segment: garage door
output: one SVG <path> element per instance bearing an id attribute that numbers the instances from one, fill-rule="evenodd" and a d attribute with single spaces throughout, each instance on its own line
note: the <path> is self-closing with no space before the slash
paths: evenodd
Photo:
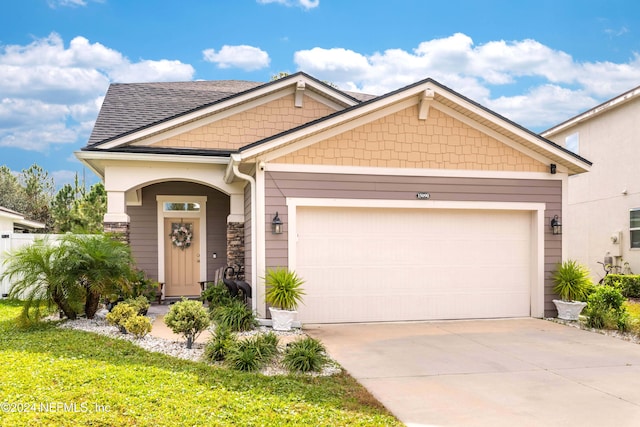
<path id="1" fill-rule="evenodd" d="M 298 308 L 301 322 L 317 323 L 484 318 L 529 316 L 531 304 L 530 292 L 531 250 L 531 213 L 523 211 L 361 208 L 327 207 L 297 207 L 296 271 L 306 280 L 304 304 Z"/>

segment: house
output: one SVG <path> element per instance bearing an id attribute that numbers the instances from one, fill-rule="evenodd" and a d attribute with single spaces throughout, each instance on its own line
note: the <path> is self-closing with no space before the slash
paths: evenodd
<path id="1" fill-rule="evenodd" d="M 562 235 L 554 235 L 549 223 L 554 216 L 562 217 L 566 204 L 568 176 L 589 171 L 590 161 L 510 121 L 430 78 L 378 97 L 340 91 L 302 72 L 265 84 L 236 81 L 171 83 L 111 84 L 87 146 L 75 154 L 103 180 L 109 197 L 104 228 L 126 234 L 139 267 L 164 284 L 165 297 L 199 295 L 199 281 L 211 279 L 216 269 L 229 265 L 244 266 L 247 281 L 253 285 L 252 305 L 260 317 L 267 317 L 263 277 L 268 268 L 284 266 L 294 270 L 306 281 L 304 304 L 299 307 L 299 320 L 309 323 L 481 318 L 555 315 L 550 274 L 565 254 Z"/>
<path id="2" fill-rule="evenodd" d="M 0 274 L 3 270 L 2 265 L 7 252 L 31 243 L 35 237 L 43 235 L 29 234 L 45 229 L 45 224 L 35 221 L 25 219 L 24 215 L 20 213 L 4 207 L 0 206 Z M 8 297 L 11 283 L 6 279 L 0 281 L 0 298 L 4 298 Z"/>
<path id="3" fill-rule="evenodd" d="M 569 190 L 566 213 L 563 224 L 563 234 L 568 235 L 567 252 L 569 258 L 577 260 L 587 266 L 596 280 L 604 275 L 603 265 L 605 257 L 611 257 L 612 264 L 623 267 L 626 261 L 633 272 L 640 273 L 640 183 L 636 172 L 640 161 L 640 121 L 640 86 L 567 120 L 542 133 L 543 137 L 550 139 L 576 154 L 595 161 L 589 174 L 574 175 L 569 178 Z"/>
<path id="4" fill-rule="evenodd" d="M 45 224 L 35 221 L 25 219 L 24 215 L 20 213 L 4 207 L 0 206 L 0 231 L 3 235 L 9 233 L 30 233 L 45 229 Z"/>

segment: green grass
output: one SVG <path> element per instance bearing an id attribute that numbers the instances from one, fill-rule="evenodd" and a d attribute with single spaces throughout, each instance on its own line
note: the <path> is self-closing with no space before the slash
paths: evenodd
<path id="1" fill-rule="evenodd" d="M 237 372 L 200 363 L 186 361 L 160 354 L 148 352 L 126 341 L 80 331 L 61 329 L 51 324 L 40 324 L 25 328 L 17 328 L 15 320 L 22 308 L 19 303 L 0 300 L 0 426 L 73 426 L 80 425 L 103 426 L 205 426 L 355 425 L 376 425 L 385 426 L 402 425 L 348 374 L 319 378 L 296 376 L 265 377 L 259 374 Z M 8 412 L 4 401 L 12 405 L 8 409 L 22 412 Z"/>

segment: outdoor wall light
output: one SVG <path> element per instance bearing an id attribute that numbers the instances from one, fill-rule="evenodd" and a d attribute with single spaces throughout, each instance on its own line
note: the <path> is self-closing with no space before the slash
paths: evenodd
<path id="1" fill-rule="evenodd" d="M 562 225 L 557 214 L 551 220 L 550 224 L 551 226 L 553 235 L 558 235 L 562 234 Z"/>
<path id="2" fill-rule="evenodd" d="M 550 173 L 552 174 L 556 174 L 557 170 L 557 168 L 556 164 L 550 164 Z"/>
<path id="3" fill-rule="evenodd" d="M 279 217 L 277 211 L 272 221 L 272 234 L 282 234 L 283 232 L 283 223 Z"/>

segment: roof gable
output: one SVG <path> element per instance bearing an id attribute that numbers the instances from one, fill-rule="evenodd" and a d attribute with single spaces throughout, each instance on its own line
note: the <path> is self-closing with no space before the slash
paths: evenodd
<path id="1" fill-rule="evenodd" d="M 266 99 L 272 94 L 289 90 L 293 93 L 299 92 L 299 88 L 308 89 L 307 95 L 321 96 L 328 103 L 344 108 L 361 102 L 349 93 L 342 92 L 303 73 L 297 73 L 269 83 L 263 83 L 240 81 L 204 81 L 168 83 L 112 84 L 108 90 L 87 147 L 106 149 L 128 145 L 133 142 L 183 125 L 262 98 Z"/>
<path id="2" fill-rule="evenodd" d="M 548 165 L 458 120 L 435 108 L 431 109 L 424 121 L 419 118 L 418 104 L 380 118 L 273 160 L 274 163 L 315 165 L 434 169 L 479 170 L 532 172 L 548 172 Z"/>
<path id="3" fill-rule="evenodd" d="M 429 78 L 422 81 L 336 113 L 267 139 L 242 147 L 239 155 L 234 156 L 237 161 L 245 161 L 258 157 L 271 160 L 331 137 L 384 116 L 412 106 L 417 106 L 416 113 L 421 121 L 426 121 L 430 108 L 434 108 L 531 157 L 547 162 L 557 164 L 571 174 L 587 171 L 592 163 L 579 156 L 482 106 Z"/>

